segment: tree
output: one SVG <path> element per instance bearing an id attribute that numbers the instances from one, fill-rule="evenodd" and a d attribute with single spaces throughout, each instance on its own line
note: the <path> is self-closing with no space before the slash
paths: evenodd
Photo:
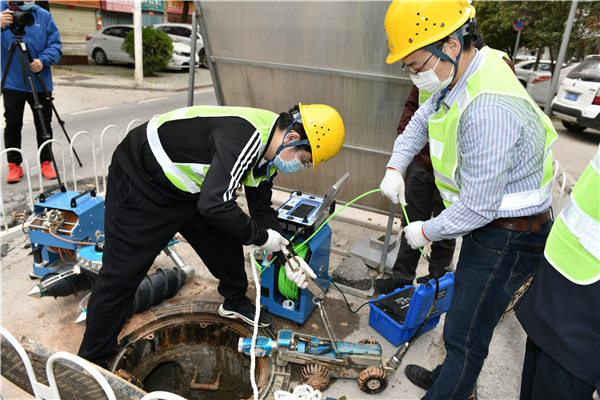
<path id="1" fill-rule="evenodd" d="M 477 28 L 477 33 L 482 34 L 487 45 L 493 48 L 506 52 L 510 55 L 513 54 L 517 36 L 517 31 L 513 28 L 512 23 L 508 24 L 506 19 L 500 17 L 500 10 L 502 6 L 502 2 L 496 1 L 477 1 L 473 3 L 476 10 Z"/>
<path id="2" fill-rule="evenodd" d="M 142 27 L 143 76 L 151 76 L 153 72 L 163 69 L 167 66 L 172 57 L 173 46 L 171 38 L 165 33 L 151 27 Z M 135 58 L 134 35 L 134 30 L 131 30 L 125 37 L 121 49 L 127 53 L 133 58 Z"/>
<path id="3" fill-rule="evenodd" d="M 549 48 L 551 61 L 554 62 L 560 47 L 571 5 L 569 1 L 509 1 L 495 2 L 479 1 L 474 3 L 477 13 L 478 31 L 483 34 L 486 42 L 490 46 L 513 53 L 517 33 L 512 26 L 514 20 L 528 18 L 528 24 L 522 31 L 520 46 L 539 48 L 538 61 L 544 48 Z M 599 24 L 600 2 L 593 2 L 581 1 L 578 5 L 578 13 L 575 19 L 570 39 L 570 46 L 575 47 L 584 42 L 597 42 L 599 36 L 593 32 L 598 32 Z"/>
<path id="4" fill-rule="evenodd" d="M 187 23 L 188 14 L 189 10 L 189 1 L 183 1 L 183 7 L 182 14 L 181 23 Z"/>

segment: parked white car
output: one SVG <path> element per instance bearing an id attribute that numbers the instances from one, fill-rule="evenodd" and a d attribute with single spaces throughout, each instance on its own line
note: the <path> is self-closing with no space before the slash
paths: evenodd
<path id="1" fill-rule="evenodd" d="M 587 57 L 583 62 L 572 70 L 565 78 L 560 86 L 557 94 L 553 101 L 551 106 L 552 116 L 560 118 L 564 127 L 571 131 L 580 132 L 588 128 L 600 130 L 600 55 L 592 55 Z"/>
<path id="2" fill-rule="evenodd" d="M 552 78 L 551 74 L 549 71 L 534 78 L 529 84 L 526 89 L 534 101 L 539 105 L 543 107 L 546 103 L 550 89 Z M 564 79 L 579 63 L 575 63 L 561 69 L 558 85 L 552 97 L 555 96 L 561 83 Z"/>
<path id="3" fill-rule="evenodd" d="M 192 30 L 192 24 L 174 23 L 163 23 L 161 24 L 154 24 L 153 27 L 166 33 L 174 40 L 176 40 L 191 46 Z M 200 60 L 200 65 L 208 69 L 208 62 L 206 52 L 205 52 L 203 40 L 199 32 L 196 32 L 196 51 Z"/>
<path id="4" fill-rule="evenodd" d="M 133 25 L 113 25 L 97 31 L 86 36 L 86 52 L 88 57 L 93 59 L 99 65 L 105 65 L 109 62 L 117 62 L 134 63 L 134 60 L 125 52 L 120 48 L 124 41 L 124 37 L 134 28 Z M 172 58 L 166 68 L 169 69 L 188 69 L 190 65 L 190 46 L 184 43 L 173 41 L 173 47 Z M 198 57 L 195 57 L 195 65 L 198 65 Z"/>
<path id="5" fill-rule="evenodd" d="M 537 77 L 546 73 L 550 73 L 551 69 L 550 65 L 551 65 L 550 61 L 544 60 L 540 60 L 537 70 L 534 70 L 535 60 L 531 60 L 529 61 L 525 61 L 515 64 L 515 73 L 517 77 L 524 87 L 527 88 L 528 84 L 532 81 Z"/>

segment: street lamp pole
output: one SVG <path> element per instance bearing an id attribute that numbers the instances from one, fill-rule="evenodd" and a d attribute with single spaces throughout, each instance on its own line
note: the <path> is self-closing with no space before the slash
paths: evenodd
<path id="1" fill-rule="evenodd" d="M 571 7 L 561 45 L 559 53 L 552 76 L 551 87 L 549 91 L 544 110 L 544 113 L 551 117 L 551 102 L 555 95 L 557 88 L 563 63 L 568 45 L 573 23 L 578 6 L 578 0 L 574 0 Z"/>
<path id="2" fill-rule="evenodd" d="M 518 30 L 518 34 L 517 37 L 514 51 L 512 59 L 513 62 L 516 62 L 516 59 L 518 48 L 521 35 L 521 30 Z"/>
<path id="3" fill-rule="evenodd" d="M 518 32 L 514 52 L 512 59 L 513 63 L 515 63 L 519 46 L 519 45 L 521 34 L 522 29 L 526 26 L 528 22 L 528 18 L 524 19 L 526 20 L 517 19 L 519 20 L 515 19 L 513 21 L 513 26 Z"/>

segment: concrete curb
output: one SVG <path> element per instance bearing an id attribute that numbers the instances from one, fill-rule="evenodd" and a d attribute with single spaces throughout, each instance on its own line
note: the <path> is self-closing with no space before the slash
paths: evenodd
<path id="1" fill-rule="evenodd" d="M 185 91 L 189 89 L 188 87 L 164 87 L 142 86 L 133 85 L 131 86 L 127 85 L 125 86 L 116 84 L 94 83 L 81 83 L 67 82 L 63 80 L 58 79 L 54 81 L 54 86 L 71 86 L 76 87 L 99 88 L 125 89 L 134 90 L 150 90 L 172 92 L 178 92 Z M 201 89 L 213 87 L 215 85 L 211 84 L 195 85 L 193 89 Z"/>

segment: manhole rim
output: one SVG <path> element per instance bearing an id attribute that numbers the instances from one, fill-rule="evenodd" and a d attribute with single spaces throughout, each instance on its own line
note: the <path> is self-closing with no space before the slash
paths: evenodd
<path id="1" fill-rule="evenodd" d="M 222 303 L 199 301 L 182 302 L 161 304 L 131 318 L 118 336 L 118 344 L 119 352 L 111 363 L 110 369 L 113 373 L 120 360 L 131 345 L 158 329 L 167 327 L 176 323 L 199 323 L 199 321 L 215 324 L 228 324 L 237 334 L 242 329 L 252 332 L 252 327 L 233 320 L 226 319 L 218 314 L 218 306 Z M 259 391 L 259 400 L 267 400 L 275 390 L 288 390 L 292 366 L 288 363 L 285 367 L 276 365 L 275 357 L 267 357 L 264 369 L 266 376 Z M 276 332 L 270 327 L 265 328 L 259 328 L 259 336 L 266 336 L 276 339 Z"/>

